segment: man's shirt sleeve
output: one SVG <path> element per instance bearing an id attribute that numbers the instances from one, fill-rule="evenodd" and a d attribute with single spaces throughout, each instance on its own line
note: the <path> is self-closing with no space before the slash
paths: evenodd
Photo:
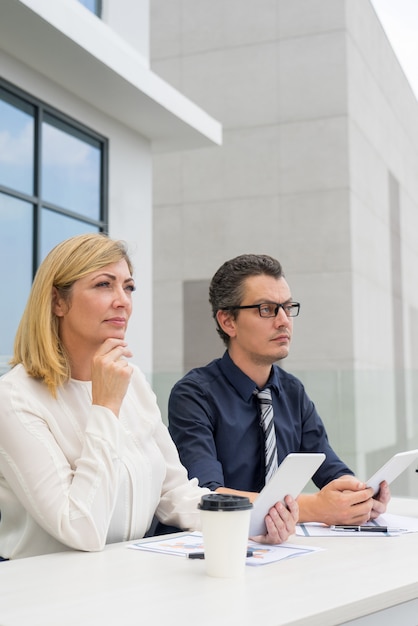
<path id="1" fill-rule="evenodd" d="M 218 460 L 214 438 L 214 433 L 216 417 L 214 416 L 209 397 L 206 396 L 202 387 L 198 382 L 187 378 L 179 381 L 174 387 L 170 395 L 168 406 L 169 431 L 178 449 L 181 462 L 187 469 L 189 478 L 198 478 L 200 486 L 213 490 L 224 485 L 224 477 L 222 467 Z"/>

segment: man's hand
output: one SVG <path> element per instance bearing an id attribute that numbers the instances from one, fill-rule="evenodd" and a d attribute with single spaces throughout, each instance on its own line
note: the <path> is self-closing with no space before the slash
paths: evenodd
<path id="1" fill-rule="evenodd" d="M 370 519 L 376 519 L 380 515 L 386 512 L 387 506 L 390 500 L 391 495 L 388 483 L 385 481 L 381 481 L 379 491 L 373 500 L 373 504 Z"/>
<path id="2" fill-rule="evenodd" d="M 269 511 L 265 518 L 267 533 L 262 535 L 251 538 L 259 543 L 268 544 L 279 544 L 287 541 L 290 535 L 294 534 L 299 515 L 299 508 L 297 503 L 291 496 L 285 496 L 285 505 L 281 502 L 276 503 Z"/>
<path id="3" fill-rule="evenodd" d="M 321 522 L 329 525 L 336 524 L 353 524 L 360 525 L 366 522 L 371 518 L 373 506 L 372 489 L 367 487 L 365 483 L 352 476 L 344 476 L 330 482 L 317 493 L 313 494 L 302 494 L 298 499 L 300 514 L 299 522 Z M 384 490 L 382 498 L 388 494 Z"/>
<path id="4" fill-rule="evenodd" d="M 126 358 L 133 356 L 125 341 L 114 338 L 107 338 L 98 350 L 92 360 L 92 403 L 98 405 L 105 406 L 111 410 L 118 417 L 121 404 L 125 395 L 132 375 L 133 369 Z"/>

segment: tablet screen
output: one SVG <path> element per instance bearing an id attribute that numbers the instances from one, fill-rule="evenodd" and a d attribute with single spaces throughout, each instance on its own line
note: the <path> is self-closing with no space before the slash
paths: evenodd
<path id="1" fill-rule="evenodd" d="M 382 481 L 385 480 L 390 484 L 396 478 L 414 461 L 418 461 L 418 449 L 404 452 L 396 454 L 379 469 L 366 483 L 368 487 L 372 487 L 375 495 L 379 490 L 379 486 Z"/>
<path id="2" fill-rule="evenodd" d="M 266 530 L 264 519 L 270 508 L 279 501 L 284 501 L 285 495 L 291 495 L 294 499 L 299 495 L 310 479 L 325 459 L 325 453 L 291 453 L 284 459 L 271 479 L 259 494 L 255 500 L 251 516 L 250 529 L 250 536 L 255 536 L 267 533 Z"/>

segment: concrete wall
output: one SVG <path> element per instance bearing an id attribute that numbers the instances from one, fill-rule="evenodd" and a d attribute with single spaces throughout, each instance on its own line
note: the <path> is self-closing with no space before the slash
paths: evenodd
<path id="1" fill-rule="evenodd" d="M 168 17 L 166 3 L 155 0 L 151 3 L 152 66 L 169 82 L 180 88 L 224 123 L 223 147 L 154 158 L 155 253 L 154 258 L 154 278 L 156 310 L 160 309 L 160 298 L 172 301 L 170 324 L 163 327 L 156 317 L 155 369 L 173 368 L 181 371 L 183 363 L 182 351 L 175 349 L 167 355 L 167 339 L 174 336 L 182 343 L 182 312 L 174 304 L 180 300 L 183 281 L 208 279 L 226 258 L 245 252 L 265 252 L 276 256 L 282 261 L 295 297 L 302 300 L 303 314 L 297 322 L 297 337 L 293 349 L 293 359 L 310 368 L 313 358 L 318 367 L 318 355 L 326 367 L 330 362 L 347 361 L 351 365 L 353 357 L 350 338 L 344 338 L 338 329 L 349 324 L 351 313 L 345 305 L 350 297 L 350 217 L 345 10 L 344 2 L 323 0 L 307 11 L 300 2 L 245 1 L 245 11 L 239 2 L 172 2 Z M 323 294 L 327 294 L 327 310 L 339 320 L 336 330 L 340 341 L 329 340 L 325 347 L 308 320 L 322 315 Z"/>
<path id="2" fill-rule="evenodd" d="M 336 450 L 364 477 L 393 451 L 417 446 L 418 407 L 416 401 L 417 295 L 413 282 L 418 270 L 417 221 L 418 105 L 368 0 L 232 0 L 228 2 L 199 0 L 151 0 L 151 62 L 153 69 L 220 120 L 224 127 L 224 146 L 191 153 L 165 155 L 154 158 L 154 369 L 164 382 L 161 397 L 163 409 L 168 385 L 190 366 L 202 364 L 224 349 L 215 332 L 202 288 L 225 259 L 246 252 L 265 252 L 281 259 L 295 299 L 302 301 L 301 316 L 296 320 L 292 354 L 282 365 L 300 375 L 321 412 Z M 185 323 L 196 311 L 202 325 Z"/>

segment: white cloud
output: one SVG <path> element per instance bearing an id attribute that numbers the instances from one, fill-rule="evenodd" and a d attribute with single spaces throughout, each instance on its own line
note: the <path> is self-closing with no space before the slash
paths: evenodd
<path id="1" fill-rule="evenodd" d="M 75 166 L 79 167 L 88 164 L 92 149 L 90 145 L 65 132 L 59 130 L 48 124 L 44 124 L 43 129 L 43 154 L 44 164 L 49 165 L 53 164 L 56 165 Z"/>
<path id="2" fill-rule="evenodd" d="M 45 123 L 43 129 L 43 164 L 49 166 L 73 167 L 90 169 L 92 167 L 91 158 L 93 148 L 88 144 Z M 30 120 L 14 134 L 8 130 L 0 131 L 0 162 L 10 165 L 29 165 L 33 163 L 34 128 L 32 120 Z"/>
<path id="3" fill-rule="evenodd" d="M 26 165 L 33 162 L 33 125 L 30 120 L 20 131 L 15 137 L 7 130 L 0 132 L 0 162 L 8 164 L 13 164 Z"/>

